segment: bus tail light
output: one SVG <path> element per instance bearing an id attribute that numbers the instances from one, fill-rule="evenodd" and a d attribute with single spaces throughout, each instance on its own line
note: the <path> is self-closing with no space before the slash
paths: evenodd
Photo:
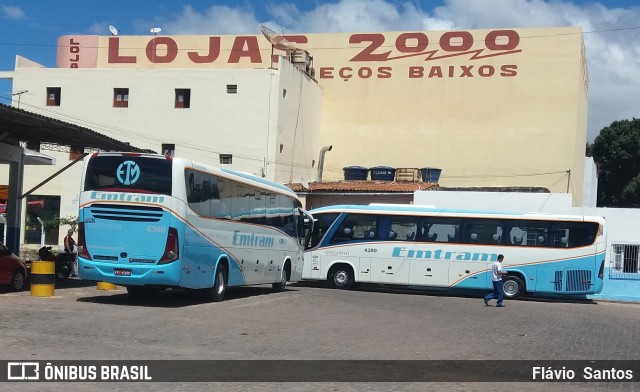
<path id="1" fill-rule="evenodd" d="M 600 279 L 604 279 L 604 272 L 605 264 L 605 260 L 603 259 L 599 270 L 598 277 Z"/>
<path id="2" fill-rule="evenodd" d="M 77 244 L 78 252 L 78 256 L 88 260 L 92 260 L 91 256 L 90 255 L 86 246 L 85 234 L 84 223 L 80 222 L 82 223 L 78 223 L 78 239 Z"/>
<path id="3" fill-rule="evenodd" d="M 165 248 L 163 255 L 158 264 L 166 264 L 174 261 L 179 258 L 179 243 L 177 229 L 170 226 L 168 233 Z"/>

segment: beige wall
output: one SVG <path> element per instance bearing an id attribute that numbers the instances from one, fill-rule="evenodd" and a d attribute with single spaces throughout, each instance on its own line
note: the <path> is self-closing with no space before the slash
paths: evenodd
<path id="1" fill-rule="evenodd" d="M 300 48 L 308 50 L 314 58 L 315 76 L 323 90 L 321 145 L 334 145 L 326 157 L 324 180 L 342 179 L 342 168 L 347 165 L 442 168 L 441 186 L 543 186 L 557 192 L 573 191 L 575 204 L 581 204 L 587 111 L 586 71 L 581 29 L 563 28 L 414 32 L 314 34 L 287 36 Z M 270 43 L 261 36 L 217 36 L 127 37 L 60 37 L 59 67 L 82 66 L 105 68 L 255 68 L 270 66 Z"/>

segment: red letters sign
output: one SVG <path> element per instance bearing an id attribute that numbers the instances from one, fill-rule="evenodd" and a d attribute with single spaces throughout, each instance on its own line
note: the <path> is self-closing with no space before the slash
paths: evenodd
<path id="1" fill-rule="evenodd" d="M 357 53 L 344 61 L 354 65 L 334 66 L 320 66 L 317 74 L 320 79 L 367 79 L 371 78 L 386 79 L 398 73 L 408 78 L 465 78 L 510 77 L 517 76 L 517 64 L 508 64 L 482 63 L 483 59 L 520 53 L 520 36 L 516 30 L 494 30 L 486 33 L 484 37 L 475 37 L 470 31 L 452 31 L 443 33 L 434 39 L 425 32 L 406 32 L 398 34 L 396 38 L 390 41 L 390 34 L 375 33 L 359 34 L 352 34 L 345 45 L 357 48 Z M 235 36 L 229 52 L 221 49 L 221 37 L 212 36 L 206 38 L 208 42 L 204 51 L 191 48 L 181 48 L 173 37 L 150 37 L 144 52 L 144 61 L 156 64 L 170 64 L 177 61 L 195 64 L 212 64 L 218 62 L 229 64 L 237 64 L 244 61 L 253 64 L 263 64 L 264 60 L 260 50 L 259 36 Z M 121 53 L 120 40 L 124 37 L 109 37 L 108 64 L 135 64 L 142 60 L 135 55 L 125 55 Z M 288 35 L 286 39 L 303 49 L 309 44 L 309 38 L 304 35 Z M 467 64 L 441 66 L 433 61 L 460 56 Z M 411 66 L 396 60 L 413 58 Z M 73 55 L 75 49 L 71 40 L 70 50 Z M 270 61 L 277 62 L 277 53 Z M 379 64 L 371 66 L 365 64 L 374 62 Z M 70 58 L 71 67 L 76 67 L 73 62 Z M 313 47 L 309 45 L 309 50 L 313 52 Z M 398 65 L 395 70 L 391 65 Z M 340 47 L 340 43 L 336 43 L 336 47 Z"/>

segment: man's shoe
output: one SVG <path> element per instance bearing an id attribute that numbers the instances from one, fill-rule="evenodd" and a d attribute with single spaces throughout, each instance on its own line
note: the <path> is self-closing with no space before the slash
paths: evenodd
<path id="1" fill-rule="evenodd" d="M 484 299 L 483 299 L 485 306 L 489 306 L 488 300 Z"/>
<path id="2" fill-rule="evenodd" d="M 497 307 L 505 307 L 505 305 L 501 304 L 497 305 L 495 306 Z"/>

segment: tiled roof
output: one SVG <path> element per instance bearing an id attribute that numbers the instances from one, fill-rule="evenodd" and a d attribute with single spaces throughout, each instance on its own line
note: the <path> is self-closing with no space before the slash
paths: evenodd
<path id="1" fill-rule="evenodd" d="M 128 143 L 105 135 L 84 127 L 10 106 L 0 103 L 0 129 L 7 134 L 2 137 L 16 145 L 18 141 L 36 141 L 68 146 L 86 147 L 104 150 L 138 152 L 154 152 L 149 150 L 139 148 L 132 146 Z"/>
<path id="2" fill-rule="evenodd" d="M 308 188 L 299 183 L 295 183 L 285 184 L 295 192 L 301 193 L 310 192 L 348 192 L 377 193 L 381 192 L 386 193 L 411 193 L 418 190 L 430 189 L 435 190 L 439 188 L 438 184 L 434 183 L 402 181 L 400 182 L 382 181 L 360 181 L 347 180 L 343 181 L 333 181 L 313 182 L 308 184 Z"/>
<path id="3" fill-rule="evenodd" d="M 317 192 L 332 193 L 345 192 L 368 193 L 410 193 L 420 190 L 445 191 L 470 191 L 493 192 L 516 192 L 539 193 L 550 193 L 549 188 L 537 187 L 441 187 L 436 183 L 417 182 L 405 181 L 394 182 L 388 181 L 361 181 L 346 180 L 342 181 L 334 181 L 312 182 L 306 187 L 299 183 L 284 184 L 295 192 L 300 193 Z"/>

